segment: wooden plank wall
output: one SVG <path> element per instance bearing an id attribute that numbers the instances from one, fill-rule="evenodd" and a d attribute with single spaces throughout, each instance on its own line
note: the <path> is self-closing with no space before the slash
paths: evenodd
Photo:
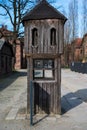
<path id="1" fill-rule="evenodd" d="M 60 56 L 62 52 L 63 54 L 63 33 L 64 29 L 63 24 L 61 20 L 56 20 L 52 19 L 50 20 L 33 20 L 25 23 L 26 28 L 25 31 L 25 48 L 26 54 L 29 54 L 29 57 L 27 57 L 28 64 L 27 69 L 28 67 L 28 78 L 27 87 L 28 85 L 27 92 L 27 109 L 29 113 L 30 101 L 30 81 L 32 80 L 34 83 L 34 113 L 45 113 L 52 114 L 50 113 L 59 114 L 61 113 L 61 101 L 60 103 L 61 95 L 61 73 Z M 33 58 L 53 58 L 55 61 L 55 79 L 51 81 L 37 81 L 33 80 Z M 56 34 L 56 38 L 57 44 L 53 46 L 50 45 L 50 32 L 51 28 L 55 28 L 57 33 Z M 33 28 L 37 28 L 38 30 L 38 45 L 34 46 L 32 46 L 32 33 L 31 33 Z"/>
<path id="2" fill-rule="evenodd" d="M 38 82 L 34 82 L 34 113 L 37 114 L 35 113 L 39 113 L 43 114 L 41 113 L 54 114 L 60 114 L 60 112 L 58 106 L 60 106 L 59 102 L 60 103 L 58 99 L 59 99 L 59 96 L 57 92 L 57 88 L 59 87 L 57 83 L 58 82 L 51 82 L 47 83 L 43 82 L 42 83 L 40 82 L 36 83 Z"/>
<path id="3" fill-rule="evenodd" d="M 46 113 L 50 114 L 52 113 L 57 114 L 61 114 L 61 66 L 60 57 L 55 58 L 54 60 L 55 62 L 54 61 L 55 65 L 54 63 L 55 67 L 54 65 L 55 73 L 55 79 L 53 80 L 34 80 L 33 77 L 33 61 L 32 57 L 28 57 L 30 58 L 27 58 L 28 75 L 27 80 L 27 87 L 28 85 L 27 92 L 27 110 L 29 113 L 30 109 L 29 111 L 30 105 L 30 81 L 33 81 L 34 83 L 34 113 Z"/>
<path id="4" fill-rule="evenodd" d="M 64 34 L 63 36 L 64 27 L 63 22 L 60 20 L 52 19 L 54 20 L 50 19 L 52 20 L 47 19 L 49 20 L 33 20 L 26 23 L 25 32 L 25 47 L 26 53 L 32 53 L 34 54 L 38 53 L 38 54 L 42 53 L 40 54 L 45 53 L 49 53 L 56 54 L 54 53 L 58 54 L 56 53 L 60 54 L 63 53 L 63 46 Z M 33 28 L 37 28 L 38 30 L 38 45 L 36 46 L 32 46 L 32 33 L 31 33 Z M 50 44 L 50 32 L 51 28 L 55 28 L 56 30 L 56 45 L 52 46 Z"/>
<path id="5" fill-rule="evenodd" d="M 59 54 L 62 54 L 64 50 L 64 28 L 63 21 L 58 21 L 58 26 L 59 24 L 58 29 L 59 33 L 58 36 L 59 43 L 58 41 L 59 47 L 59 52 L 58 50 Z"/>

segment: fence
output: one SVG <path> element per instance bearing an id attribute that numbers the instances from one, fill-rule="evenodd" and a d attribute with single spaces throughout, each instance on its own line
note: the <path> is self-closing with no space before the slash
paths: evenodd
<path id="1" fill-rule="evenodd" d="M 76 62 L 72 62 L 70 66 L 70 69 L 73 71 L 81 73 L 87 73 L 87 63 Z"/>

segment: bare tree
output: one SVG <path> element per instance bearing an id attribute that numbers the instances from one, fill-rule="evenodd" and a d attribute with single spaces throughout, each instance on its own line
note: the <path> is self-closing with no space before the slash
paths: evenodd
<path id="1" fill-rule="evenodd" d="M 20 29 L 22 25 L 21 22 L 22 24 L 22 18 L 25 14 L 26 13 L 33 7 L 34 7 L 35 3 L 37 3 L 41 1 L 42 0 L 0 0 L 0 8 L 2 8 L 4 10 L 2 14 L 1 12 L 0 15 L 5 16 L 3 17 L 8 16 L 11 23 L 13 27 L 14 37 L 15 40 L 22 32 L 20 32 Z M 49 2 L 53 2 L 55 0 L 49 0 Z"/>
<path id="2" fill-rule="evenodd" d="M 70 42 L 70 24 L 68 20 L 65 24 L 64 31 L 64 55 L 65 65 L 66 65 L 70 64 L 68 63 L 69 61 L 69 57 L 68 53 L 69 49 L 68 51 L 68 46 Z"/>
<path id="3" fill-rule="evenodd" d="M 70 35 L 69 38 L 70 36 L 70 41 L 74 41 L 78 36 L 78 27 L 79 29 L 78 22 L 78 1 L 76 0 L 74 0 L 70 2 L 69 5 L 69 15 L 68 19 L 69 19 L 70 26 L 69 30 L 70 28 L 70 33 L 69 31 Z M 72 46 L 72 51 L 71 49 L 72 53 L 72 61 L 74 61 L 74 54 L 75 48 L 74 47 L 74 43 L 72 42 L 73 43 Z"/>
<path id="4" fill-rule="evenodd" d="M 70 21 L 68 19 L 66 23 L 65 22 L 64 31 L 64 42 L 65 44 L 69 44 L 70 42 L 70 32 L 71 34 Z"/>
<path id="5" fill-rule="evenodd" d="M 4 9 L 3 10 L 3 13 L 0 14 L 1 15 L 5 17 L 6 16 L 8 16 L 11 23 L 13 27 L 14 39 L 18 38 L 17 37 L 20 33 L 19 34 L 20 30 L 19 32 L 21 26 L 22 18 L 26 12 L 27 11 L 30 9 L 30 4 L 34 3 L 31 1 L 33 0 L 11 0 L 5 1 L 7 0 L 1 0 L 0 3 L 0 8 Z"/>
<path id="6" fill-rule="evenodd" d="M 36 3 L 38 3 L 43 0 L 36 0 Z"/>
<path id="7" fill-rule="evenodd" d="M 51 3 L 54 3 L 56 0 L 47 0 L 50 4 Z M 38 3 L 42 1 L 42 0 L 37 0 L 34 2 Z M 46 0 L 44 0 L 45 2 Z"/>
<path id="8" fill-rule="evenodd" d="M 70 31 L 70 36 L 71 40 L 74 40 L 77 36 L 78 38 L 78 27 L 79 29 L 78 24 L 78 1 L 76 0 L 74 0 L 70 2 L 69 5 L 69 18 L 68 18 L 70 23 L 71 33 Z"/>
<path id="9" fill-rule="evenodd" d="M 83 2 L 83 27 L 82 25 L 83 33 L 82 31 L 83 35 L 86 33 L 87 33 L 87 0 L 83 0 L 82 4 Z"/>

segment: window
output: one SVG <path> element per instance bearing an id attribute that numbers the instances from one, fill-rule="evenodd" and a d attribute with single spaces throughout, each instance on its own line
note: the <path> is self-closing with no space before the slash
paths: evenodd
<path id="1" fill-rule="evenodd" d="M 32 28 L 32 45 L 35 46 L 38 44 L 38 31 L 35 27 L 33 30 Z"/>
<path id="2" fill-rule="evenodd" d="M 49 60 L 47 59 L 42 60 L 36 59 L 38 60 L 34 60 L 34 71 L 33 69 L 34 73 L 33 72 L 34 77 L 33 75 L 34 79 L 40 78 L 38 79 L 53 79 L 54 77 L 54 60 L 50 59 Z"/>
<path id="3" fill-rule="evenodd" d="M 56 29 L 54 28 L 52 28 L 50 34 L 51 45 L 56 45 Z"/>

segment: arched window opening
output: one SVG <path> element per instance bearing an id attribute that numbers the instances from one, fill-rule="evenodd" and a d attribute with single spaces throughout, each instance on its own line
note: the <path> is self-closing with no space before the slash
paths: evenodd
<path id="1" fill-rule="evenodd" d="M 32 45 L 35 46 L 38 44 L 38 31 L 35 27 L 33 30 L 32 28 Z"/>
<path id="2" fill-rule="evenodd" d="M 54 28 L 52 28 L 50 34 L 51 45 L 56 45 L 56 29 Z"/>

